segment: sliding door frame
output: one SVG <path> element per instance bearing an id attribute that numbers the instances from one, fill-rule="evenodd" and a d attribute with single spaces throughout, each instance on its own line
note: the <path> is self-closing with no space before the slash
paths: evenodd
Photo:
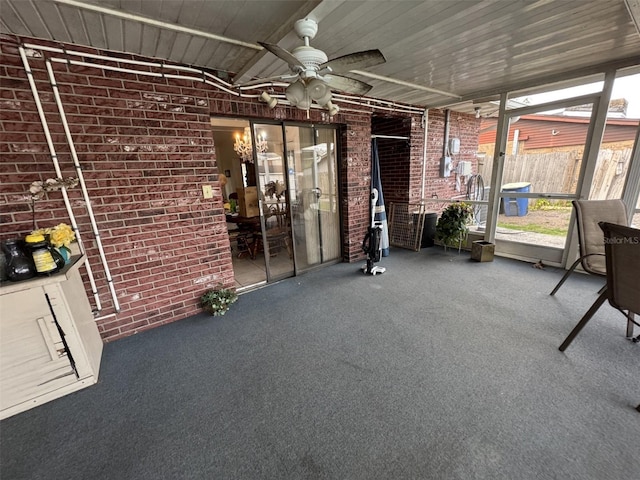
<path id="1" fill-rule="evenodd" d="M 287 211 L 291 224 L 291 246 L 293 254 L 293 276 L 342 261 L 344 253 L 343 248 L 343 221 L 341 171 L 341 157 L 340 126 L 336 124 L 319 124 L 285 121 L 275 121 L 271 119 L 245 118 L 250 126 L 252 144 L 254 149 L 254 158 L 256 158 L 256 185 L 260 186 L 258 157 L 255 148 L 256 141 L 255 134 L 255 127 L 262 125 L 279 127 L 282 133 L 284 172 L 284 181 L 287 192 Z M 289 171 L 292 167 L 288 156 L 286 128 L 291 127 L 311 129 L 313 138 L 313 146 L 317 145 L 318 135 L 319 130 L 328 130 L 333 131 L 334 143 L 336 197 L 338 216 L 338 240 L 340 253 L 337 258 L 301 269 L 298 260 L 298 252 L 296 246 L 296 238 L 293 226 L 292 207 L 289 195 L 291 188 Z M 267 242 L 265 218 L 263 212 L 263 201 L 259 197 L 260 218 L 263 244 Z M 267 274 L 267 284 L 286 278 L 281 276 L 275 277 L 271 274 L 267 259 L 265 257 L 265 263 Z"/>
<path id="2" fill-rule="evenodd" d="M 495 150 L 488 209 L 487 230 L 488 240 L 496 243 L 496 251 L 503 256 L 530 261 L 544 259 L 547 263 L 557 266 L 565 266 L 569 259 L 577 257 L 577 233 L 575 229 L 574 213 L 572 212 L 564 249 L 526 244 L 519 245 L 505 241 L 495 241 L 496 229 L 500 204 L 502 197 L 559 199 L 570 200 L 589 197 L 598 155 L 606 124 L 607 113 L 616 72 L 616 70 L 606 72 L 602 91 L 590 94 L 514 109 L 505 109 L 509 97 L 506 92 L 501 95 L 496 137 L 497 142 Z M 511 192 L 504 194 L 496 186 L 501 184 L 503 175 L 505 155 L 511 120 L 524 115 L 566 107 L 581 105 L 592 102 L 593 107 L 575 193 L 571 194 L 521 193 Z"/>
<path id="3" fill-rule="evenodd" d="M 286 131 L 287 127 L 310 129 L 312 131 L 313 143 L 314 146 L 318 145 L 318 140 L 319 132 L 323 130 L 328 130 L 333 132 L 334 146 L 336 198 L 338 219 L 338 242 L 339 254 L 335 259 L 329 260 L 322 259 L 320 263 L 300 268 L 300 264 L 297 251 L 295 247 L 295 235 L 292 222 L 292 235 L 294 238 L 294 253 L 296 274 L 309 271 L 329 265 L 341 262 L 344 254 L 343 245 L 343 236 L 344 238 L 343 225 L 342 193 L 341 176 L 341 143 L 340 139 L 341 135 L 341 129 L 339 125 L 333 124 L 319 124 L 289 121 L 282 122 L 285 145 L 287 141 Z M 287 167 L 289 161 L 287 151 Z M 322 239 L 320 239 L 320 244 L 322 248 Z M 289 182 L 286 188 L 290 188 Z M 321 237 L 321 230 L 319 233 Z"/>

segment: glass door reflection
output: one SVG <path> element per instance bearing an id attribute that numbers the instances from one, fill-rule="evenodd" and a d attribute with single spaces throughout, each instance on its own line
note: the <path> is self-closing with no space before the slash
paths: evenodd
<path id="1" fill-rule="evenodd" d="M 259 204 L 262 227 L 262 234 L 261 245 L 257 246 L 263 248 L 268 282 L 294 275 L 294 261 L 291 230 L 290 211 L 290 200 L 287 186 L 284 142 L 282 129 L 281 125 L 254 124 L 253 132 L 254 138 L 266 141 L 266 151 L 256 151 L 256 170 Z"/>
<path id="2" fill-rule="evenodd" d="M 300 126 L 286 126 L 285 131 L 287 142 L 288 173 L 291 194 L 293 235 L 297 271 L 304 271 L 321 264 L 340 259 L 340 240 L 339 213 L 337 197 L 337 169 L 335 141 L 335 130 Z"/>

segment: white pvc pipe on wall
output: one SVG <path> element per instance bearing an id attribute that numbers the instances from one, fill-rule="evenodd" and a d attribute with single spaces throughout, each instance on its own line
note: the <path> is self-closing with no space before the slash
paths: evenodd
<path id="1" fill-rule="evenodd" d="M 48 59 L 54 62 L 82 66 L 95 67 L 96 64 L 76 60 L 52 58 Z M 102 70 L 106 70 L 127 73 L 136 75 L 142 73 L 138 70 L 130 69 L 119 67 L 114 67 L 107 65 L 101 65 Z M 144 74 L 148 76 L 161 77 L 164 75 L 158 72 L 144 72 Z"/>
<path id="2" fill-rule="evenodd" d="M 53 143 L 48 125 L 33 76 L 24 48 L 20 45 L 19 51 L 31 89 L 44 132 L 44 133 L 57 177 L 62 179 L 62 173 L 59 164 L 56 151 Z M 78 245 L 82 254 L 85 254 L 85 251 L 80 230 L 77 224 L 65 186 L 61 189 L 66 209 L 75 234 Z M 90 283 L 97 311 L 100 311 L 102 308 L 99 296 L 89 259 L 87 257 L 84 264 Z"/>
<path id="3" fill-rule="evenodd" d="M 206 71 L 184 66 L 157 62 L 147 62 L 136 60 L 112 57 L 41 45 L 26 42 L 25 47 L 32 49 L 62 54 L 66 56 L 75 56 L 117 63 L 150 67 L 197 73 L 199 77 L 178 76 L 170 74 L 129 69 L 119 67 L 74 60 L 66 58 L 50 58 L 52 62 L 65 63 L 133 74 L 172 78 L 184 80 L 203 81 L 203 78 L 212 80 L 210 81 L 204 80 L 205 83 L 229 94 L 243 98 L 259 98 L 259 94 L 244 94 L 241 87 L 237 87 L 225 81 Z M 372 99 L 342 94 L 335 94 L 334 100 L 355 105 L 380 110 L 412 114 L 421 114 L 425 111 L 421 108 L 408 105 L 399 105 L 393 102 L 370 98 Z M 290 104 L 284 99 L 280 101 L 284 104 Z M 366 113 L 365 111 L 349 110 L 355 112 Z M 274 86 L 280 82 L 273 82 Z M 259 87 L 253 86 L 254 90 Z"/>
<path id="4" fill-rule="evenodd" d="M 159 72 L 155 72 L 143 71 L 119 67 L 92 63 L 83 61 L 52 57 L 49 60 L 56 63 L 61 63 L 79 66 L 84 66 L 122 73 L 126 73 L 136 75 L 142 75 L 172 79 L 196 81 L 197 82 L 202 82 L 216 87 L 221 90 L 234 95 L 249 98 L 258 98 L 260 94 L 248 95 L 241 95 L 237 92 L 230 90 L 223 86 L 214 83 L 207 80 L 203 77 L 196 77 L 181 75 L 170 74 Z"/>
<path id="5" fill-rule="evenodd" d="M 356 97 L 336 94 L 334 96 L 334 100 L 342 102 L 370 108 L 376 110 L 381 110 L 401 113 L 418 114 L 423 112 L 422 108 L 407 106 L 400 106 L 387 102 L 375 100 L 377 104 L 372 104 L 369 100 L 365 101 Z M 382 104 L 387 104 L 387 107 L 380 105 Z"/>
<path id="6" fill-rule="evenodd" d="M 189 80 L 199 82 L 203 82 L 229 94 L 245 98 L 259 98 L 261 94 L 245 94 L 240 91 L 236 91 L 214 82 L 209 81 L 202 77 L 196 77 L 155 72 L 142 71 L 119 67 L 54 57 L 50 59 L 52 62 L 69 64 L 79 66 L 85 66 L 123 73 L 161 77 L 170 79 Z M 415 114 L 424 110 L 414 107 L 400 107 L 390 102 L 375 100 L 381 105 L 372 105 L 369 101 L 364 102 L 357 97 L 352 97 L 345 95 L 338 95 L 337 97 L 340 102 L 371 108 L 376 110 L 391 111 L 389 112 Z M 283 96 L 273 95 L 281 104 L 290 105 L 290 102 Z M 369 113 L 364 110 L 341 108 L 342 112 L 363 113 Z M 205 77 L 215 78 L 222 83 L 231 86 L 205 71 Z M 159 68 L 167 68 L 167 65 L 159 64 L 151 64 Z M 251 86 L 252 90 L 262 86 L 271 86 L 272 84 Z M 317 109 L 322 109 L 322 107 L 314 104 L 310 108 Z M 101 59 L 119 60 L 92 55 Z M 37 48 L 37 45 L 29 44 L 29 48 Z M 194 71 L 194 69 L 187 67 L 184 71 Z M 55 48 L 47 47 L 48 51 L 56 50 Z M 149 65 L 149 62 L 141 62 L 142 65 Z M 130 59 L 127 63 L 133 63 Z M 247 90 L 250 87 L 242 87 Z M 384 107 L 382 104 L 390 105 Z M 174 65 L 170 68 L 176 68 Z M 63 53 L 71 53 L 67 51 Z"/>
<path id="7" fill-rule="evenodd" d="M 107 282 L 110 289 L 112 298 L 116 312 L 120 312 L 120 306 L 117 297 L 102 243 L 99 231 L 96 223 L 82 170 L 71 134 L 62 102 L 51 63 L 48 59 L 45 62 L 57 106 L 68 143 L 81 188 L 82 190 L 97 246 L 99 251 Z"/>
<path id="8" fill-rule="evenodd" d="M 428 127 L 429 109 L 425 109 L 423 117 L 424 126 L 423 143 L 423 161 L 422 168 L 421 191 L 421 201 L 424 201 L 425 195 L 426 176 L 427 154 L 428 132 Z"/>

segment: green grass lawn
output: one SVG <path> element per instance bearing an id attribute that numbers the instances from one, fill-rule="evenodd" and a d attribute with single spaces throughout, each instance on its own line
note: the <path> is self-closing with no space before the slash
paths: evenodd
<path id="1" fill-rule="evenodd" d="M 560 228 L 552 227 L 536 224 L 527 224 L 521 225 L 509 223 L 505 223 L 499 222 L 497 225 L 502 228 L 518 230 L 543 234 L 561 236 L 566 236 L 567 232 L 567 228 Z"/>

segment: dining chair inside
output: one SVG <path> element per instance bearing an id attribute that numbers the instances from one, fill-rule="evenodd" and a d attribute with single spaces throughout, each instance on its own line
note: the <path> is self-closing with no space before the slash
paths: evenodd
<path id="1" fill-rule="evenodd" d="M 282 204 L 278 203 L 270 206 L 267 214 L 266 225 L 267 225 L 266 234 L 270 256 L 276 256 L 278 250 L 282 248 L 286 249 L 290 259 L 293 258 L 293 251 L 290 238 L 291 232 L 286 204 Z"/>

